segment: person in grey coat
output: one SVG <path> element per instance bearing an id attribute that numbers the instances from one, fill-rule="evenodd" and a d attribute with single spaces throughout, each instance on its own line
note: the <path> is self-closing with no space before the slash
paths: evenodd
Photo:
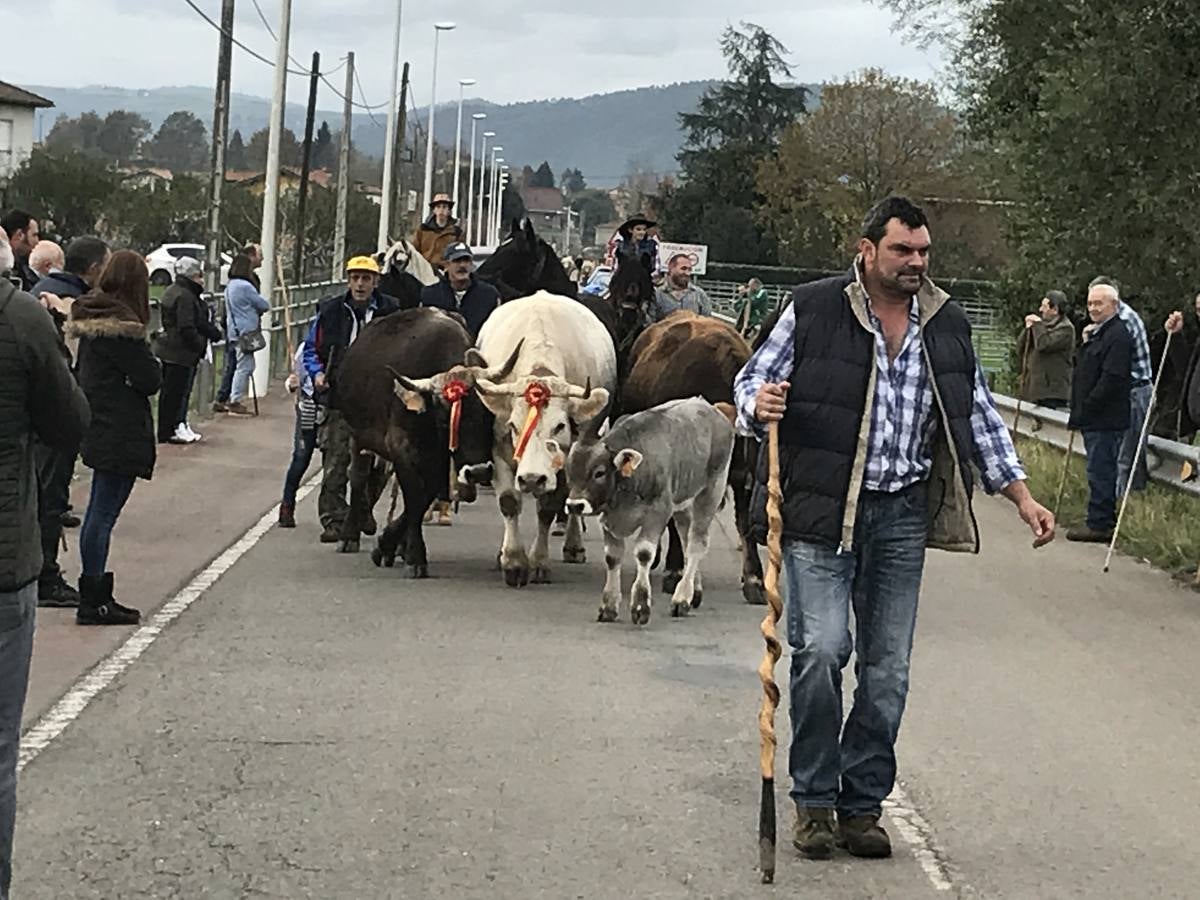
<path id="1" fill-rule="evenodd" d="M 16 290 L 7 279 L 0 279 L 0 508 L 6 512 L 0 519 L 0 900 L 8 900 L 12 871 L 11 865 L 16 803 L 16 776 L 21 720 L 28 682 L 42 555 L 38 514 L 38 481 L 34 447 L 39 442 L 69 455 L 76 452 L 89 422 L 89 405 L 69 369 L 63 342 L 47 312 L 30 294 Z M 14 262 L 6 240 L 0 244 L 0 274 L 10 271 Z"/>

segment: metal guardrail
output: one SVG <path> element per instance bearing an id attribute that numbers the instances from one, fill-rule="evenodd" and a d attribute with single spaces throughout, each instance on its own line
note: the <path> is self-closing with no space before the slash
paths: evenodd
<path id="1" fill-rule="evenodd" d="M 1166 439 L 1151 435 L 1148 440 L 1147 463 L 1151 478 L 1161 484 L 1195 496 L 1200 496 L 1200 479 L 1185 483 L 1179 478 L 1182 465 L 1187 462 L 1200 469 L 1200 447 Z M 1017 424 L 1019 433 L 1064 450 L 1070 445 L 1077 456 L 1085 456 L 1082 437 L 1078 436 L 1071 445 L 1067 426 L 1068 414 L 1064 411 L 1054 410 L 1023 402 L 1020 409 L 1020 420 Z M 1016 417 L 1017 398 L 1001 394 L 993 394 L 1003 418 L 1011 430 Z"/>

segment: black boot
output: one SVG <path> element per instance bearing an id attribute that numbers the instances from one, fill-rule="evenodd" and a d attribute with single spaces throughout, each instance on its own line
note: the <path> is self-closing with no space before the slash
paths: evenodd
<path id="1" fill-rule="evenodd" d="M 38 584 L 38 606 L 45 608 L 71 608 L 78 607 L 80 603 L 80 595 L 75 589 L 65 582 L 60 571 L 54 571 L 50 573 L 44 573 Z"/>
<path id="2" fill-rule="evenodd" d="M 77 625 L 137 625 L 140 621 L 140 614 L 138 610 L 123 606 L 113 599 L 113 573 L 106 573 L 100 577 L 81 575 L 79 584 L 80 596 L 80 604 L 76 616 Z"/>
<path id="3" fill-rule="evenodd" d="M 294 513 L 294 505 L 281 502 L 278 521 L 279 528 L 296 528 L 296 523 Z"/>

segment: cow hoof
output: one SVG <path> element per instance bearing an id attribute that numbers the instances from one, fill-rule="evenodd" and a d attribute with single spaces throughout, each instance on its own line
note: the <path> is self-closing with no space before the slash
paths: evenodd
<path id="1" fill-rule="evenodd" d="M 504 569 L 504 577 L 506 585 L 513 588 L 523 587 L 527 585 L 529 581 L 529 569 L 524 566 Z"/>
<path id="2" fill-rule="evenodd" d="M 568 548 L 564 547 L 562 557 L 564 562 L 568 564 L 585 564 L 587 560 L 586 548 L 581 547 L 577 548 Z"/>
<path id="3" fill-rule="evenodd" d="M 618 621 L 618 610 L 614 607 L 608 607 L 602 606 L 599 611 L 598 617 L 597 621 L 601 623 L 612 623 Z"/>
<path id="4" fill-rule="evenodd" d="M 529 580 L 531 584 L 551 584 L 551 579 L 550 570 L 548 566 L 537 566 L 531 572 Z"/>
<path id="5" fill-rule="evenodd" d="M 643 606 L 634 605 L 631 609 L 631 620 L 634 625 L 644 626 L 648 624 L 650 620 L 650 609 L 649 605 Z"/>
<path id="6" fill-rule="evenodd" d="M 376 535 L 377 529 L 377 522 L 373 516 L 368 516 L 365 523 L 362 527 L 363 534 L 370 536 Z"/>
<path id="7" fill-rule="evenodd" d="M 348 539 L 342 541 L 338 547 L 338 552 L 343 553 L 358 553 L 360 549 L 360 539 Z"/>
<path id="8" fill-rule="evenodd" d="M 703 595 L 702 590 L 695 590 L 690 604 L 692 609 L 697 609 L 701 606 Z"/>
<path id="9" fill-rule="evenodd" d="M 764 585 L 759 581 L 755 580 L 743 582 L 742 591 L 746 603 L 750 605 L 761 606 L 765 606 L 767 602 Z"/>
<path id="10" fill-rule="evenodd" d="M 673 602 L 672 607 L 671 615 L 676 618 L 685 617 L 689 615 L 691 608 L 690 602 L 685 601 Z"/>
<path id="11" fill-rule="evenodd" d="M 665 573 L 663 577 L 662 588 L 663 593 L 672 595 L 682 579 L 682 573 L 673 573 Z"/>
<path id="12" fill-rule="evenodd" d="M 377 547 L 371 551 L 371 557 L 373 564 L 377 567 L 383 566 L 385 561 L 385 557 L 382 551 Z"/>
<path id="13" fill-rule="evenodd" d="M 408 565 L 406 569 L 407 576 L 412 579 L 424 579 L 428 578 L 428 563 L 413 565 Z"/>

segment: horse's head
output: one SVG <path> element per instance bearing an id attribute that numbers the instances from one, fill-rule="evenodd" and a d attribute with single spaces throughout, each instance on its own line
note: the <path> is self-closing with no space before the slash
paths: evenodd
<path id="1" fill-rule="evenodd" d="M 652 280 L 652 260 L 650 256 L 631 249 L 620 247 L 616 251 L 615 269 L 608 287 L 609 300 L 618 314 L 624 330 L 625 323 L 634 324 L 642 321 L 654 297 L 654 288 Z"/>
<path id="2" fill-rule="evenodd" d="M 536 234 L 531 222 L 526 219 L 523 225 L 519 220 L 513 220 L 510 231 L 491 255 L 479 268 L 477 273 L 480 278 L 496 286 L 505 300 L 532 294 L 540 290 L 573 296 L 575 287 L 567 275 L 552 246 Z"/>

